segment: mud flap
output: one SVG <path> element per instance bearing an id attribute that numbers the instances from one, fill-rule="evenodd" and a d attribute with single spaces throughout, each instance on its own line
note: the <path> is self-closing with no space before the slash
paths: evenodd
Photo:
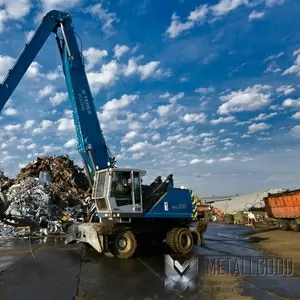
<path id="1" fill-rule="evenodd" d="M 67 232 L 65 244 L 71 244 L 76 242 L 80 242 L 87 243 L 93 247 L 97 252 L 102 253 L 104 252 L 104 238 L 102 234 L 102 230 L 103 226 L 99 223 L 82 223 L 78 224 L 74 224 L 70 226 Z"/>

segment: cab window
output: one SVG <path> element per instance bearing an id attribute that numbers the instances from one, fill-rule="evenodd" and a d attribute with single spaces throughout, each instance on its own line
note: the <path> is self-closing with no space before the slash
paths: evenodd
<path id="1" fill-rule="evenodd" d="M 115 171 L 117 172 L 113 172 L 112 176 L 111 197 L 114 197 L 118 206 L 127 205 L 133 204 L 132 197 L 132 187 L 131 176 L 131 172 L 127 172 Z"/>

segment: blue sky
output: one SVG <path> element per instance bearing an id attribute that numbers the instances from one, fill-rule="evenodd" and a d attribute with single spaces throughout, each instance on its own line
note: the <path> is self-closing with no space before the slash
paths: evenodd
<path id="1" fill-rule="evenodd" d="M 117 158 L 119 166 L 134 167 L 147 170 L 145 181 L 150 181 L 159 175 L 164 177 L 173 172 L 176 185 L 189 187 L 201 196 L 232 194 L 261 191 L 270 188 L 300 188 L 299 156 L 300 136 L 300 102 L 299 91 L 300 59 L 299 16 L 300 2 L 296 0 L 224 0 L 213 1 L 179 0 L 168 1 L 148 0 L 141 1 L 119 0 L 112 1 L 48 0 L 2 0 L 0 4 L 0 75 L 1 81 L 45 13 L 53 9 L 67 11 L 72 14 L 76 33 L 80 36 L 87 73 L 102 127 L 109 147 Z M 74 128 L 59 56 L 54 39 L 51 35 L 1 113 L 1 138 L 0 161 L 4 162 L 5 173 L 12 176 L 19 172 L 20 167 L 41 155 L 58 155 L 67 153 L 79 163 Z"/>

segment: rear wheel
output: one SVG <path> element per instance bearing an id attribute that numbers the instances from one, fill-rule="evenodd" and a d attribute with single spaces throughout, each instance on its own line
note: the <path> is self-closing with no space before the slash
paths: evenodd
<path id="1" fill-rule="evenodd" d="M 172 251 L 176 252 L 176 249 L 174 243 L 174 237 L 175 233 L 181 228 L 174 228 L 170 230 L 167 233 L 166 238 L 166 242 L 172 250 Z"/>
<path id="2" fill-rule="evenodd" d="M 122 259 L 127 259 L 133 256 L 136 251 L 137 247 L 137 244 L 135 236 L 131 231 L 126 231 L 122 232 L 118 232 L 117 234 L 113 235 L 111 240 L 110 249 L 111 253 L 116 257 Z"/>
<path id="3" fill-rule="evenodd" d="M 194 245 L 194 242 L 192 234 L 190 230 L 186 228 L 176 228 L 173 233 L 173 240 L 172 242 L 175 252 L 183 254 L 188 254 L 192 249 Z"/>
<path id="4" fill-rule="evenodd" d="M 300 224 L 299 224 L 294 220 L 290 220 L 289 222 L 289 226 L 291 229 L 292 230 L 296 232 L 299 232 L 300 230 Z"/>
<path id="5" fill-rule="evenodd" d="M 284 231 L 288 231 L 290 229 L 288 221 L 283 219 L 279 219 L 278 221 L 278 225 L 279 229 L 283 230 Z"/>

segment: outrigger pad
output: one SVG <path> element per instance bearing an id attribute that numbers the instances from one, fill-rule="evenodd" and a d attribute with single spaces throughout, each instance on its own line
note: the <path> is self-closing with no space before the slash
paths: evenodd
<path id="1" fill-rule="evenodd" d="M 104 243 L 103 239 L 102 230 L 103 226 L 99 223 L 81 223 L 77 224 L 74 224 L 70 226 L 67 232 L 65 244 L 71 244 L 76 242 L 80 242 L 87 243 L 93 247 L 94 249 L 100 253 L 104 252 Z"/>

